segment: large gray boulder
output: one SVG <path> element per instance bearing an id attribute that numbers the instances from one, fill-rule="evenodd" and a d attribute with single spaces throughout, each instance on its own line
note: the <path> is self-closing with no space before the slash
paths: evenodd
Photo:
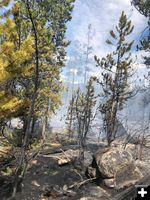
<path id="1" fill-rule="evenodd" d="M 150 161 L 145 161 L 137 160 L 136 159 L 135 164 L 139 169 L 144 177 L 147 177 L 148 174 L 149 176 L 150 172 Z"/>
<path id="2" fill-rule="evenodd" d="M 133 161 L 132 157 L 130 153 L 124 150 L 115 148 L 110 148 L 112 149 L 107 149 L 106 152 L 102 153 L 98 151 L 96 154 L 96 162 L 98 166 L 99 170 L 105 177 L 110 178 L 114 177 L 118 171 L 119 172 L 122 169 L 126 167 L 127 166 L 131 165 Z"/>
<path id="3" fill-rule="evenodd" d="M 98 169 L 103 179 L 106 186 L 111 187 L 118 189 L 122 188 L 129 185 L 134 184 L 138 181 L 143 177 L 141 173 L 137 167 L 136 168 L 135 163 L 132 156 L 128 151 L 121 148 L 110 147 L 112 148 L 107 148 L 103 150 L 97 151 L 95 155 L 95 159 L 97 166 Z"/>

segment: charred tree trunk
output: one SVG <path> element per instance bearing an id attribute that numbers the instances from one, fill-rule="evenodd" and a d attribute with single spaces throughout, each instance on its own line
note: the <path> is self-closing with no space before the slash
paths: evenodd
<path id="1" fill-rule="evenodd" d="M 34 87 L 34 91 L 32 95 L 32 100 L 30 106 L 29 113 L 27 121 L 27 126 L 25 132 L 25 133 L 21 150 L 21 156 L 19 164 L 16 170 L 14 184 L 12 196 L 12 198 L 15 198 L 18 186 L 18 184 L 20 185 L 24 177 L 26 170 L 28 164 L 26 156 L 26 150 L 30 133 L 30 129 L 31 121 L 34 111 L 35 104 L 37 96 L 38 95 L 37 92 L 39 85 L 39 54 L 38 43 L 38 39 L 36 27 L 32 14 L 32 13 L 29 0 L 27 0 L 25 1 L 27 12 L 28 10 L 29 19 L 31 23 L 33 32 L 35 49 L 35 74 Z"/>

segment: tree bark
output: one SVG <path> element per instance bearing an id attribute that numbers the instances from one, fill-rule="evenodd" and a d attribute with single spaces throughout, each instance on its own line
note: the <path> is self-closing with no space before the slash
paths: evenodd
<path id="1" fill-rule="evenodd" d="M 32 12 L 30 6 L 29 0 L 26 0 L 25 2 L 29 17 L 32 26 L 34 39 L 35 51 L 35 74 L 34 87 L 34 91 L 32 95 L 32 100 L 30 106 L 27 122 L 27 126 L 25 132 L 25 133 L 21 150 L 21 156 L 19 164 L 16 170 L 14 184 L 12 196 L 12 198 L 15 198 L 18 186 L 18 184 L 20 185 L 24 177 L 28 163 L 27 164 L 26 154 L 26 150 L 28 142 L 28 140 L 30 133 L 30 127 L 31 121 L 34 111 L 35 102 L 38 94 L 37 93 L 39 85 L 39 54 L 38 43 L 38 39 L 36 27 L 32 14 Z"/>

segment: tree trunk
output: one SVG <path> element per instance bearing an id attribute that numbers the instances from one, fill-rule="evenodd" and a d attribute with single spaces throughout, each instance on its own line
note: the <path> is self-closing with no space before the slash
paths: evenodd
<path id="1" fill-rule="evenodd" d="M 35 102 L 38 94 L 37 95 L 37 91 L 39 86 L 39 56 L 38 43 L 38 39 L 36 27 L 34 22 L 30 6 L 30 4 L 29 0 L 26 0 L 25 5 L 26 3 L 26 8 L 28 12 L 29 18 L 31 22 L 32 26 L 34 39 L 35 49 L 35 74 L 34 87 L 34 91 L 32 95 L 32 100 L 30 106 L 29 114 L 28 116 L 27 125 L 25 133 L 21 150 L 21 155 L 20 162 L 17 169 L 16 170 L 15 178 L 14 183 L 13 191 L 12 196 L 12 198 L 15 198 L 18 186 L 18 184 L 20 185 L 24 177 L 26 170 L 28 164 L 27 164 L 28 162 L 26 158 L 26 150 L 28 143 L 28 141 L 30 133 L 30 129 L 31 121 L 34 111 Z"/>

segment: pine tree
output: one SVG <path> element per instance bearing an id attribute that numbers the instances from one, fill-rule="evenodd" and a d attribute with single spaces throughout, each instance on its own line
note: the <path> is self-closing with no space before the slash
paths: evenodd
<path id="1" fill-rule="evenodd" d="M 115 31 L 110 31 L 110 33 L 112 40 L 106 40 L 107 44 L 115 46 L 115 50 L 104 58 L 100 59 L 95 56 L 95 61 L 96 59 L 97 64 L 101 69 L 102 71 L 101 76 L 102 76 L 101 80 L 97 79 L 97 82 L 101 85 L 102 89 L 102 93 L 100 94 L 99 94 L 102 98 L 99 109 L 103 117 L 104 122 L 104 126 L 107 137 L 108 145 L 110 145 L 113 140 L 114 140 L 116 132 L 115 127 L 115 123 L 116 125 L 118 111 L 122 110 L 125 104 L 125 103 L 130 96 L 131 94 L 129 82 L 129 78 L 131 75 L 131 71 L 132 60 L 130 57 L 130 52 L 133 42 L 133 41 L 128 43 L 126 37 L 131 34 L 133 30 L 133 26 L 131 25 L 131 21 L 128 21 L 126 16 L 124 12 L 122 12 L 120 19 Z"/>
<path id="2" fill-rule="evenodd" d="M 19 1 L 19 4 L 17 3 L 16 9 L 17 11 L 18 4 L 20 7 L 20 11 L 18 15 L 16 15 L 16 19 L 18 23 L 18 27 L 20 27 L 20 21 L 24 30 L 24 34 L 31 32 L 32 36 L 34 39 L 34 45 L 35 49 L 34 56 L 32 61 L 34 66 L 35 71 L 33 74 L 32 79 L 30 79 L 30 89 L 28 89 L 29 93 L 30 99 L 33 105 L 31 110 L 30 117 L 28 116 L 28 131 L 26 132 L 30 132 L 29 127 L 33 126 L 33 130 L 30 131 L 34 133 L 34 119 L 40 118 L 43 122 L 44 127 L 48 118 L 58 107 L 61 103 L 61 95 L 60 93 L 63 88 L 62 83 L 60 80 L 60 75 L 61 69 L 64 65 L 65 58 L 66 54 L 65 49 L 69 43 L 65 38 L 66 28 L 66 24 L 71 18 L 71 12 L 73 8 L 72 4 L 75 0 L 68 1 L 66 0 L 57 2 L 57 0 L 53 1 L 49 0 L 43 1 L 29 1 L 25 0 L 23 1 Z"/>
<path id="3" fill-rule="evenodd" d="M 91 77 L 86 87 L 86 92 L 82 92 L 80 88 L 78 88 L 76 92 L 74 94 L 70 102 L 70 104 L 68 108 L 68 115 L 67 117 L 68 131 L 72 130 L 71 131 L 71 132 L 75 131 L 78 133 L 79 145 L 83 148 L 85 147 L 86 139 L 91 127 L 93 119 L 94 119 L 93 113 L 93 109 L 96 103 L 96 101 L 94 96 L 94 92 L 93 81 Z"/>
<path id="4" fill-rule="evenodd" d="M 83 169 L 84 167 L 84 153 L 86 145 L 87 137 L 92 127 L 92 123 L 94 119 L 95 115 L 93 114 L 93 110 L 95 106 L 96 102 L 94 95 L 93 79 L 91 77 L 86 87 L 86 91 L 82 92 L 79 87 L 78 89 L 73 96 L 71 101 L 69 102 L 71 103 L 69 107 L 70 117 L 70 118 L 67 119 L 70 120 L 68 124 L 73 126 L 74 129 L 71 131 L 76 131 L 78 134 L 78 143 L 80 147 L 80 151 L 79 160 L 82 167 Z"/>
<path id="5" fill-rule="evenodd" d="M 150 1 L 148 0 L 132 0 L 132 3 L 140 13 L 146 17 L 150 17 Z"/>
<path id="6" fill-rule="evenodd" d="M 147 26 L 144 31 L 145 32 L 147 36 L 142 37 L 142 39 L 140 41 L 140 45 L 137 46 L 138 50 L 143 50 L 147 52 L 150 52 L 150 1 L 148 0 L 142 1 L 144 0 L 132 0 L 132 3 L 138 11 L 148 19 L 148 22 Z M 144 56 L 144 64 L 146 64 L 149 68 L 150 64 L 150 57 L 148 56 Z"/>
<path id="7" fill-rule="evenodd" d="M 1 0 L 0 3 L 0 7 L 7 6 L 10 2 L 10 0 Z"/>
<path id="8" fill-rule="evenodd" d="M 19 47 L 18 44 L 18 39 L 17 28 L 15 23 L 13 19 L 9 18 L 6 18 L 6 20 L 0 22 L 0 46 L 1 44 L 0 53 L 0 90 L 1 88 L 0 97 L 0 121 L 6 121 L 11 118 L 15 116 L 15 117 L 20 116 L 25 112 L 25 108 L 27 108 L 28 103 L 28 99 L 22 99 L 22 97 L 19 93 L 19 86 L 18 79 L 29 76 L 33 66 L 28 63 L 31 60 L 33 52 L 33 41 L 31 36 L 29 35 L 23 40 L 21 45 Z"/>
<path id="9" fill-rule="evenodd" d="M 75 118 L 76 120 L 75 115 L 75 106 L 74 108 L 75 104 L 75 100 L 76 96 L 77 95 L 73 94 L 71 100 L 70 100 L 67 112 L 66 122 L 68 135 L 69 135 L 69 138 L 73 137 L 73 135 L 75 131 Z"/>
<path id="10" fill-rule="evenodd" d="M 29 106 L 28 113 L 23 116 L 24 124 L 24 135 L 23 142 L 21 150 L 21 154 L 20 163 L 16 170 L 16 174 L 14 186 L 12 197 L 14 197 L 16 193 L 17 185 L 22 181 L 27 167 L 28 161 L 26 154 L 26 150 L 29 143 L 29 139 L 34 130 L 36 119 L 38 119 L 38 121 L 42 121 L 43 131 L 41 132 L 45 132 L 45 128 L 49 115 L 54 112 L 60 103 L 60 93 L 62 88 L 62 84 L 60 80 L 60 75 L 61 69 L 64 65 L 65 58 L 66 54 L 65 49 L 69 43 L 69 42 L 65 40 L 65 34 L 67 29 L 66 24 L 71 18 L 71 12 L 73 8 L 72 4 L 75 0 L 65 0 L 61 1 L 55 0 L 54 1 L 48 0 L 44 1 L 24 0 L 16 0 L 12 10 L 8 11 L 13 15 L 14 20 L 17 25 L 17 34 L 19 39 L 18 44 L 19 46 L 22 45 L 22 41 L 30 34 L 32 38 L 33 50 L 32 59 L 28 64 L 33 67 L 29 78 L 24 80 L 20 80 L 21 87 L 26 86 L 24 93 L 24 98 L 28 98 L 29 102 Z"/>

